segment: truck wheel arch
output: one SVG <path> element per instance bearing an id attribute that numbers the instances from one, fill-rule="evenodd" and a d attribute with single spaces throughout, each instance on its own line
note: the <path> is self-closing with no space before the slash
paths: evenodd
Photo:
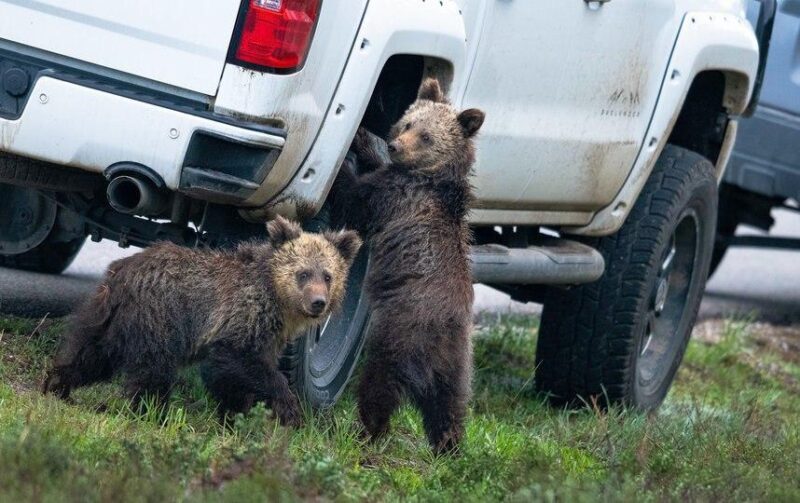
<path id="1" fill-rule="evenodd" d="M 758 65 L 759 47 L 748 21 L 735 16 L 709 13 L 687 13 L 678 34 L 671 59 L 667 66 L 659 98 L 639 155 L 621 190 L 610 204 L 598 212 L 588 225 L 569 229 L 570 233 L 591 236 L 602 236 L 614 233 L 622 226 L 665 146 L 681 134 L 686 135 L 686 128 L 675 130 L 684 111 L 689 109 L 704 92 L 719 93 L 719 77 L 723 76 L 724 88 L 721 98 L 721 108 L 734 117 L 745 111 L 752 92 Z M 720 148 L 716 155 L 717 177 L 721 177 L 735 137 L 736 123 L 730 120 Z M 694 96 L 689 96 L 693 86 L 698 86 Z"/>
<path id="2" fill-rule="evenodd" d="M 311 149 L 287 185 L 275 191 L 276 196 L 264 205 L 257 208 L 240 210 L 247 220 L 261 221 L 273 214 L 306 217 L 317 213 L 326 197 L 358 126 L 367 113 L 383 72 L 400 61 L 423 61 L 423 76 L 437 76 L 450 96 L 459 96 L 466 84 L 467 66 L 466 34 L 463 16 L 454 2 L 370 2 L 328 111 Z M 414 89 L 414 97 L 421 81 L 404 75 L 405 86 Z M 330 169 L 332 163 L 335 167 L 333 174 Z"/>
<path id="3" fill-rule="evenodd" d="M 739 101 L 740 97 L 731 97 L 730 94 L 738 91 L 735 85 L 729 85 L 730 79 L 738 79 L 740 76 L 714 70 L 708 70 L 698 74 L 693 81 L 669 135 L 668 143 L 699 153 L 716 165 L 721 155 L 728 125 L 729 108 L 725 105 L 733 100 Z"/>
<path id="4" fill-rule="evenodd" d="M 397 54 L 390 57 L 383 66 L 372 92 L 360 124 L 375 134 L 381 137 L 386 137 L 391 126 L 402 116 L 405 111 L 415 100 L 420 86 L 423 80 L 428 77 L 435 77 L 446 90 L 451 86 L 453 78 L 453 68 L 450 62 L 441 58 L 412 54 Z"/>

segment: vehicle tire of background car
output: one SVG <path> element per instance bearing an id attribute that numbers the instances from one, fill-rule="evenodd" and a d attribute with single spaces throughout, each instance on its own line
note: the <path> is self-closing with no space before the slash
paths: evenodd
<path id="1" fill-rule="evenodd" d="M 57 206 L 55 202 L 35 189 L 0 183 L 0 267 L 4 267 L 56 274 L 66 269 L 80 250 L 85 240 L 82 221 L 78 215 Z"/>
<path id="2" fill-rule="evenodd" d="M 50 274 L 59 274 L 66 270 L 80 251 L 85 241 L 85 237 L 72 239 L 64 242 L 54 240 L 52 233 L 45 241 L 32 250 L 17 255 L 0 255 L 0 267 L 19 269 Z"/>
<path id="3" fill-rule="evenodd" d="M 593 283 L 553 292 L 544 305 L 537 348 L 536 387 L 547 394 L 554 405 L 625 404 L 645 411 L 658 407 L 666 395 L 681 361 L 701 302 L 713 249 L 717 214 L 717 185 L 712 164 L 699 154 L 669 144 L 664 150 L 623 227 L 615 235 L 585 240 L 603 253 L 607 269 L 601 279 Z"/>
<path id="4" fill-rule="evenodd" d="M 366 327 L 369 321 L 369 308 L 364 290 L 364 281 L 368 266 L 368 249 L 363 245 L 351 268 L 347 284 L 346 296 L 340 311 L 332 316 L 318 329 L 313 329 L 288 346 L 280 360 L 280 367 L 299 396 L 315 408 L 326 408 L 332 406 L 342 393 L 354 370 L 363 346 Z M 323 209 L 318 216 L 311 220 L 305 227 L 308 231 L 319 232 L 330 228 L 327 209 Z"/>
<path id="5" fill-rule="evenodd" d="M 101 175 L 61 166 L 55 165 L 42 161 L 21 157 L 6 153 L 0 151 L 0 182 L 43 190 L 50 190 L 62 192 L 76 192 L 93 191 L 101 187 L 105 181 Z"/>

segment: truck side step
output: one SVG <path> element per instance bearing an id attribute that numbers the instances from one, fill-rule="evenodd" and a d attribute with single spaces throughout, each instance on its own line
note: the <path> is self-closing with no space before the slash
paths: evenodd
<path id="1" fill-rule="evenodd" d="M 603 256 L 592 247 L 573 241 L 557 238 L 547 238 L 529 248 L 510 248 L 495 244 L 472 246 L 471 257 L 473 272 L 473 282 L 491 284 L 546 284 L 553 285 L 560 284 L 567 285 L 593 282 L 602 276 L 605 266 Z"/>

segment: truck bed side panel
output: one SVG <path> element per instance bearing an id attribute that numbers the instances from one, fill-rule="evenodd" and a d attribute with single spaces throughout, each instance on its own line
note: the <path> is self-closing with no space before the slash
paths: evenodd
<path id="1" fill-rule="evenodd" d="M 79 2 L 65 2 L 57 0 L 0 0 L 0 38 L 159 82 L 209 95 L 215 95 L 223 68 L 241 0 L 113 0 L 83 0 Z"/>

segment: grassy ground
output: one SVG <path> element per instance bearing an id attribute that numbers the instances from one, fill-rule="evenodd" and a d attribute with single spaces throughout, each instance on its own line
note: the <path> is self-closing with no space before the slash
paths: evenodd
<path id="1" fill-rule="evenodd" d="M 800 500 L 800 335 L 789 330 L 765 338 L 766 328 L 740 322 L 714 322 L 701 326 L 667 402 L 657 415 L 646 416 L 616 409 L 604 415 L 591 411 L 572 412 L 550 409 L 531 391 L 537 320 L 501 317 L 485 319 L 476 332 L 476 389 L 461 457 L 436 459 L 428 452 L 418 415 L 408 407 L 395 417 L 392 436 L 377 445 L 364 445 L 357 439 L 353 397 L 348 396 L 332 411 L 307 415 L 307 425 L 297 432 L 280 428 L 263 408 L 222 427 L 194 372 L 187 372 L 166 413 L 134 414 L 120 398 L 116 383 L 77 391 L 74 405 L 39 395 L 36 389 L 62 326 L 60 322 L 0 319 L 0 501 L 42 500 L 118 501 L 217 500 L 246 501 L 311 499 L 318 500 L 385 500 L 480 501 L 500 499 L 586 500 L 741 499 Z"/>

